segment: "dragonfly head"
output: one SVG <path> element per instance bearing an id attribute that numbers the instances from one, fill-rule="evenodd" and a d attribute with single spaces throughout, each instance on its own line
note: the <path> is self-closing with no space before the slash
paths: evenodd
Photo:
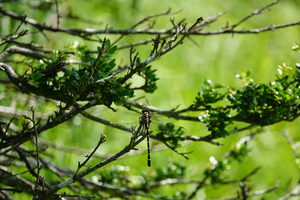
<path id="1" fill-rule="evenodd" d="M 151 113 L 147 110 L 146 109 L 142 110 L 142 113 L 144 114 L 148 113 L 149 114 Z"/>

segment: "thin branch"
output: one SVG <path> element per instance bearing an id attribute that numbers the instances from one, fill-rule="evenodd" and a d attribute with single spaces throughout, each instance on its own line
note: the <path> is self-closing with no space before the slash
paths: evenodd
<path id="1" fill-rule="evenodd" d="M 211 135 L 207 135 L 207 136 L 200 137 L 196 136 L 180 136 L 186 140 L 197 141 L 202 141 L 210 143 L 218 146 L 220 145 L 224 146 L 222 145 L 225 145 L 218 142 L 212 141 L 212 139 Z"/>
<path id="2" fill-rule="evenodd" d="M 250 172 L 250 173 L 245 175 L 242 179 L 234 180 L 225 181 L 220 183 L 221 184 L 229 184 L 233 183 L 242 182 L 248 181 L 250 177 L 256 174 L 261 168 L 262 167 L 256 167 L 255 169 Z M 224 158 L 226 155 L 225 153 L 225 155 Z"/>
<path id="3" fill-rule="evenodd" d="M 31 122 L 32 120 L 35 136 L 36 152 L 37 167 L 36 182 L 35 188 L 34 191 L 34 195 L 33 199 L 35 199 L 37 196 L 38 185 L 40 180 L 39 181 L 40 176 L 40 172 L 41 168 L 39 160 L 40 160 L 39 154 L 38 141 L 38 134 L 36 126 L 35 118 L 35 114 L 33 108 L 34 107 L 31 107 L 32 115 L 32 117 Z"/>
<path id="4" fill-rule="evenodd" d="M 14 117 L 12 117 L 8 123 L 7 123 L 5 131 L 2 136 L 1 139 L 0 145 L 1 144 L 2 144 L 4 139 L 5 139 L 6 136 L 8 132 L 8 130 L 11 124 L 14 119 Z"/>
<path id="5" fill-rule="evenodd" d="M 167 46 L 167 48 L 163 49 L 160 53 L 159 55 L 161 56 L 172 50 L 179 45 L 182 44 L 182 43 L 186 36 L 188 36 L 192 31 L 195 27 L 203 21 L 203 18 L 201 17 L 199 18 L 198 18 L 194 24 L 186 30 L 183 27 L 182 31 L 180 31 L 176 34 L 180 34 L 181 33 L 179 32 L 183 32 L 183 36 L 179 39 L 179 41 L 175 43 L 175 44 L 171 46 L 171 43 L 175 42 L 176 38 L 177 40 L 178 35 L 177 36 L 172 38 L 169 42 L 170 46 Z"/>
<path id="6" fill-rule="evenodd" d="M 132 30 L 131 28 L 122 30 L 107 29 L 101 30 L 93 29 L 89 28 L 83 29 L 56 28 L 39 23 L 35 19 L 27 18 L 23 21 L 41 30 L 46 30 L 54 32 L 58 32 L 67 33 L 76 36 L 80 37 L 87 40 L 92 40 L 88 36 L 99 34 L 119 34 L 123 35 L 134 34 L 150 34 L 154 35 L 161 34 L 175 34 L 174 30 L 172 31 L 164 29 L 159 30 L 141 29 Z M 263 32 L 277 29 L 296 25 L 300 25 L 300 21 L 295 22 L 279 25 L 272 25 L 267 27 L 256 29 L 243 30 L 239 30 L 227 29 L 228 30 L 221 29 L 213 31 L 208 31 L 206 32 L 197 30 L 196 26 L 194 30 L 189 30 L 189 35 L 204 35 L 227 34 L 250 34 Z M 0 13 L 11 17 L 18 20 L 22 20 L 22 16 L 16 13 L 9 11 L 0 8 Z M 235 25 L 236 26 L 240 24 L 253 15 L 247 16 Z M 270 6 L 275 4 L 274 1 L 273 3 L 264 7 L 253 12 L 254 13 L 262 9 L 263 10 Z M 184 31 L 180 33 L 184 35 L 188 32 Z"/>
<path id="7" fill-rule="evenodd" d="M 277 0 L 263 7 L 258 9 L 251 13 L 235 24 L 231 26 L 231 28 L 232 30 L 239 25 L 248 19 L 255 15 L 257 15 L 261 14 L 266 11 L 266 9 L 276 4 L 280 1 L 282 0 Z"/>
<path id="8" fill-rule="evenodd" d="M 62 151 L 65 151 L 73 153 L 83 155 L 81 154 L 86 154 L 90 153 L 90 150 L 82 149 L 81 149 L 77 147 L 68 146 L 54 142 L 49 141 L 41 138 L 39 138 L 39 142 L 40 144 L 48 146 L 53 148 L 58 149 Z M 105 153 L 97 152 L 93 154 L 94 157 L 103 158 L 107 159 L 108 158 L 112 156 L 113 155 Z"/>
<path id="9" fill-rule="evenodd" d="M 40 95 L 40 94 L 37 89 L 38 89 L 35 85 L 29 82 L 25 81 L 18 75 L 16 73 L 10 65 L 3 63 L 0 62 L 0 69 L 4 70 L 8 77 L 11 82 L 18 87 L 24 93 L 32 93 Z M 58 96 L 54 94 L 44 93 L 43 96 L 47 98 L 52 99 L 59 100 L 63 102 L 67 102 L 69 99 L 65 97 Z"/>
<path id="10" fill-rule="evenodd" d="M 204 28 L 204 27 L 209 25 L 218 20 L 219 18 L 225 14 L 225 12 L 222 12 L 218 13 L 219 14 L 213 16 L 207 17 L 199 24 L 195 26 L 194 30 L 200 30 Z"/>
<path id="11" fill-rule="evenodd" d="M 102 134 L 101 135 L 99 141 L 94 149 L 91 154 L 87 156 L 86 160 L 82 163 L 80 164 L 79 162 L 78 167 L 76 171 L 76 175 L 82 167 L 85 166 L 85 165 L 88 161 L 92 157 L 99 147 L 99 146 L 107 140 L 105 140 L 106 136 Z"/>
<path id="12" fill-rule="evenodd" d="M 277 182 L 274 186 L 268 189 L 263 190 L 255 191 L 249 194 L 249 197 L 257 196 L 266 194 L 272 192 L 277 189 L 278 189 L 279 185 L 278 187 L 278 183 Z"/>
<path id="13" fill-rule="evenodd" d="M 167 147 L 179 155 L 183 156 L 185 159 L 190 159 L 184 154 L 190 154 L 193 152 L 190 152 L 182 153 L 178 151 L 173 147 L 168 144 L 167 143 L 167 142 L 162 141 Z"/>
<path id="14" fill-rule="evenodd" d="M 222 198 L 222 200 L 232 200 L 245 199 L 249 199 L 249 197 L 258 196 L 266 194 L 271 192 L 277 189 L 278 187 L 278 183 L 277 183 L 272 187 L 268 189 L 264 190 L 256 191 L 250 193 L 249 191 L 251 188 L 251 186 L 245 185 L 244 186 L 244 182 L 241 186 L 242 187 L 240 188 L 245 187 L 244 189 L 246 190 L 244 194 L 241 194 L 239 190 L 239 192 L 238 196 L 227 198 Z"/>
<path id="15" fill-rule="evenodd" d="M 209 174 L 206 174 L 204 178 L 200 181 L 198 182 L 197 186 L 194 190 L 187 198 L 187 200 L 193 199 L 197 193 L 199 189 L 200 189 L 204 186 L 207 179 L 209 178 Z"/>
<path id="16" fill-rule="evenodd" d="M 195 121 L 199 122 L 199 118 L 198 117 L 186 116 L 177 114 L 177 112 L 172 111 L 174 110 L 169 111 L 166 111 L 162 109 L 149 105 L 145 105 L 136 101 L 131 100 L 127 100 L 126 103 L 135 107 L 142 109 L 146 109 L 157 114 L 159 114 L 176 119 L 178 120 L 178 119 L 191 121 Z"/>
<path id="17" fill-rule="evenodd" d="M 144 45 L 155 41 L 156 38 L 152 39 L 154 38 L 151 38 L 146 40 L 141 40 L 141 41 L 129 44 L 128 45 L 118 46 L 118 50 L 122 49 L 129 48 L 132 46 L 137 47 L 135 46 Z M 161 40 L 165 40 L 171 37 L 168 35 L 165 36 L 161 36 L 160 38 Z"/>
<path id="18" fill-rule="evenodd" d="M 144 185 L 141 187 L 137 187 L 119 186 L 111 185 L 106 183 L 100 182 L 95 182 L 88 179 L 84 179 L 85 182 L 99 187 L 103 190 L 107 191 L 111 194 L 114 194 L 120 197 L 120 198 L 124 198 L 124 195 L 130 195 L 146 197 L 153 199 L 166 200 L 178 200 L 178 198 L 170 198 L 159 195 L 152 194 L 148 194 L 144 192 L 145 190 L 148 191 L 152 186 L 150 185 Z M 156 183 L 161 183 L 166 185 L 169 184 L 167 183 L 172 184 L 172 181 L 175 185 L 176 180 L 179 184 L 181 182 L 180 180 L 172 179 L 167 179 L 165 180 L 159 181 Z M 137 191 L 137 190 L 141 190 L 143 193 Z M 183 181 L 182 181 L 183 184 L 185 182 Z M 153 185 L 154 188 L 156 186 L 154 185 Z"/>
<path id="19" fill-rule="evenodd" d="M 57 0 L 55 0 L 56 9 L 57 19 L 57 26 L 55 27 L 59 28 L 60 20 L 59 21 L 60 17 L 58 8 L 58 4 Z"/>
<path id="20" fill-rule="evenodd" d="M 110 126 L 127 132 L 131 132 L 131 129 L 127 127 L 121 125 L 98 117 L 96 117 L 86 112 L 81 112 L 82 115 L 87 118 L 94 121 Z M 218 142 L 212 141 L 212 139 L 210 135 L 207 136 L 200 137 L 198 136 L 182 136 L 180 137 L 184 140 L 197 141 L 202 141 L 210 143 L 216 145 L 224 145 Z M 153 139 L 160 140 L 156 135 L 152 135 L 152 134 L 149 136 Z"/>
<path id="21" fill-rule="evenodd" d="M 9 148 L 4 151 L 0 152 L 0 156 L 3 155 L 7 154 L 8 152 L 16 148 L 21 145 L 23 144 L 21 143 L 15 143 L 12 145 L 5 145 L 5 143 L 1 143 L 0 146 L 10 146 L 10 148 Z M 1 147 L 0 149 L 2 149 Z"/>
<path id="22" fill-rule="evenodd" d="M 300 157 L 299 156 L 298 146 L 291 137 L 287 131 L 282 130 L 281 132 L 282 134 L 290 144 L 296 158 Z"/>
<path id="23" fill-rule="evenodd" d="M 29 116 L 31 114 L 30 111 L 25 110 L 17 109 L 13 107 L 0 106 L 0 116 L 8 118 L 7 117 L 11 118 L 9 117 L 14 117 L 18 118 L 23 116 L 24 115 Z M 45 119 L 47 119 L 48 115 L 47 113 L 36 113 L 36 118 Z"/>
<path id="24" fill-rule="evenodd" d="M 53 127 L 65 122 L 78 114 L 83 111 L 97 104 L 97 100 L 93 100 L 87 103 L 83 106 L 77 109 L 74 109 L 69 112 L 66 114 L 52 121 L 51 122 L 49 118 L 48 122 L 45 125 L 38 128 L 36 132 L 40 133 Z M 14 148 L 25 142 L 29 140 L 34 133 L 34 131 L 29 131 L 21 135 L 7 137 L 6 142 L 3 142 L 3 144 L 0 144 L 0 149 L 3 148 L 14 145 L 10 148 Z M 4 153 L 3 152 L 0 154 L 0 155 Z"/>
<path id="25" fill-rule="evenodd" d="M 44 199 L 53 194 L 62 188 L 67 186 L 73 183 L 94 171 L 106 165 L 111 162 L 116 160 L 118 158 L 127 153 L 131 150 L 146 138 L 146 135 L 144 135 L 139 139 L 136 142 L 135 139 L 137 137 L 141 130 L 141 126 L 139 126 L 138 130 L 134 133 L 129 144 L 124 149 L 119 152 L 115 154 L 111 157 L 103 161 L 92 167 L 91 167 L 84 171 L 78 174 L 75 174 L 74 176 L 67 180 L 57 185 L 46 193 L 46 194 L 40 197 L 39 199 Z"/>
<path id="26" fill-rule="evenodd" d="M 136 25 L 134 25 L 130 28 L 133 29 L 147 21 L 148 21 L 152 18 L 159 17 L 165 15 L 169 15 L 171 10 L 170 7 L 168 10 L 159 14 L 151 15 L 148 16 L 143 19 L 135 24 Z"/>
<path id="27" fill-rule="evenodd" d="M 232 134 L 246 130 L 253 128 L 257 126 L 257 124 L 251 124 L 242 128 L 235 128 L 234 130 L 230 131 L 228 131 L 228 134 Z"/>
<path id="28" fill-rule="evenodd" d="M 190 35 L 210 35 L 227 34 L 255 34 L 264 32 L 269 31 L 273 31 L 277 29 L 293 26 L 297 26 L 300 25 L 300 21 L 295 21 L 297 22 L 286 23 L 288 24 L 273 25 L 261 28 L 245 30 L 224 30 L 208 31 L 200 31 L 202 32 L 197 31 L 191 32 Z"/>
<path id="29" fill-rule="evenodd" d="M 299 196 L 300 194 L 300 182 L 298 182 L 291 192 L 286 194 L 282 197 L 277 200 L 284 200 L 288 199 L 293 196 Z"/>
<path id="30" fill-rule="evenodd" d="M 112 127 L 128 132 L 132 133 L 130 132 L 132 132 L 131 128 L 126 127 L 116 123 L 114 123 L 110 121 L 97 117 L 94 116 L 86 112 L 81 112 L 82 115 L 87 118 L 94 121 L 107 125 L 111 127 Z"/>
<path id="31" fill-rule="evenodd" d="M 73 13 L 72 12 L 71 8 L 68 9 L 67 13 L 58 12 L 58 9 L 52 9 L 48 7 L 42 7 L 39 5 L 34 5 L 27 2 L 26 1 L 25 5 L 28 5 L 30 9 L 36 9 L 41 11 L 45 11 L 49 12 L 49 11 L 57 15 L 61 18 L 72 19 L 78 21 L 76 22 L 81 22 L 85 24 L 90 24 L 100 26 L 98 25 L 104 24 L 101 22 L 94 21 L 91 19 L 87 19 L 77 16 Z M 44 2 L 51 3 L 55 4 L 54 3 L 50 1 L 46 1 Z M 17 3 L 21 3 L 23 2 L 19 2 Z"/>
<path id="32" fill-rule="evenodd" d="M 15 187 L 17 184 L 18 186 L 18 187 L 23 189 L 23 191 L 26 190 L 31 192 L 33 191 L 35 186 L 34 185 L 33 183 L 23 178 L 11 171 L 7 168 L 3 166 L 0 165 L 0 171 L 1 179 L 6 181 L 6 185 L 8 186 Z"/>
<path id="33" fill-rule="evenodd" d="M 49 189 L 51 188 L 50 184 L 46 182 L 44 182 L 42 178 L 39 177 L 39 169 L 38 172 L 36 172 L 33 170 L 37 167 L 33 167 L 32 165 L 36 165 L 38 161 L 36 163 L 32 164 L 28 158 L 27 159 L 28 152 L 25 152 L 26 150 L 22 148 L 21 149 L 20 147 L 16 148 L 16 152 L 17 151 L 20 158 L 25 164 L 30 174 L 34 176 L 37 180 L 34 188 L 33 193 L 35 196 L 38 192 L 38 185 L 44 185 Z"/>
<path id="34" fill-rule="evenodd" d="M 25 20 L 27 16 L 25 13 L 25 16 L 21 19 L 21 23 L 20 23 L 15 31 L 10 38 L 6 41 L 4 42 L 8 42 L 8 43 L 4 49 L 5 50 L 8 46 L 11 40 L 12 41 L 14 39 L 15 39 L 26 34 L 27 34 L 27 29 L 26 31 L 22 31 L 19 35 L 15 36 L 16 33 L 19 29 Z M 2 41 L 0 44 L 1 46 Z"/>

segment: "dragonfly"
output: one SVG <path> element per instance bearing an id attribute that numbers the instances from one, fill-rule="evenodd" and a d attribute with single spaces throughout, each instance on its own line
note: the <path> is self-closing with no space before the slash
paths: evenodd
<path id="1" fill-rule="evenodd" d="M 140 126 L 142 126 L 144 130 L 145 133 L 146 131 L 147 139 L 147 146 L 148 156 L 148 160 L 147 164 L 149 168 L 151 165 L 150 148 L 149 139 L 150 141 L 149 136 L 149 129 L 151 121 L 151 116 L 149 111 L 145 109 L 141 111 L 143 115 L 139 118 Z"/>
<path id="2" fill-rule="evenodd" d="M 149 110 L 144 109 L 138 116 L 134 113 L 129 113 L 125 111 L 118 110 L 118 115 L 108 115 L 115 120 L 112 121 L 123 121 L 122 123 L 103 120 L 107 122 L 100 122 L 107 125 L 113 127 L 126 131 L 131 132 L 132 129 L 122 125 L 131 125 L 131 127 L 135 127 L 132 125 L 137 122 L 133 118 L 139 117 L 139 129 L 138 127 L 139 132 L 147 136 L 147 147 L 148 159 L 147 164 L 150 168 L 151 164 L 150 147 L 150 135 L 151 133 L 150 128 L 150 124 L 153 125 L 153 123 L 157 125 L 155 132 L 156 132 L 155 137 L 159 140 L 164 141 L 163 143 L 168 147 L 173 150 L 181 146 L 180 142 L 182 141 L 181 138 L 186 132 L 185 128 L 181 126 L 176 126 L 172 123 L 163 123 L 157 119 L 157 115 L 153 117 L 153 112 L 151 117 L 151 114 Z M 124 119 L 130 120 L 128 122 L 124 123 Z M 132 115 L 132 117 L 129 116 Z"/>

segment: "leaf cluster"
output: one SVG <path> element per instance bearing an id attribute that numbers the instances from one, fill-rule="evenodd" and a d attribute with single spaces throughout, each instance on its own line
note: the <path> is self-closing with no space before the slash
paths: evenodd
<path id="1" fill-rule="evenodd" d="M 242 75 L 237 74 L 236 77 L 242 81 L 242 86 L 237 89 L 227 86 L 219 84 L 212 84 L 210 80 L 204 81 L 205 87 L 199 89 L 198 95 L 190 107 L 190 110 L 198 110 L 202 111 L 199 120 L 206 125 L 209 131 L 211 131 L 211 138 L 223 137 L 238 130 L 229 130 L 228 126 L 236 121 L 245 122 L 255 126 L 266 126 L 281 121 L 292 121 L 298 117 L 300 113 L 299 98 L 300 100 L 300 68 L 298 63 L 293 71 L 289 65 L 284 63 L 282 66 L 278 66 L 278 73 L 275 80 L 268 83 L 255 83 L 250 76 L 251 75 L 250 71 L 240 74 Z M 220 106 L 212 107 L 212 104 L 218 105 L 218 103 L 226 106 Z"/>
<path id="2" fill-rule="evenodd" d="M 116 66 L 115 60 L 112 55 L 117 51 L 117 46 L 110 46 L 110 40 L 107 40 L 102 47 L 98 47 L 98 57 L 96 57 L 87 50 L 87 46 L 81 45 L 77 42 L 72 43 L 67 46 L 68 49 L 72 51 L 79 65 L 78 67 L 72 66 L 70 68 L 65 66 L 64 63 L 70 56 L 61 52 L 56 51 L 52 51 L 52 59 L 46 59 L 40 60 L 40 64 L 32 66 L 32 72 L 27 76 L 27 80 L 37 86 L 36 90 L 36 94 L 44 96 L 46 95 L 56 99 L 60 99 L 66 102 L 72 102 L 76 100 L 81 101 L 95 99 L 101 104 L 109 106 L 114 102 L 117 105 L 121 105 L 124 99 L 134 97 L 134 90 L 129 87 L 124 87 L 122 83 L 121 83 L 124 77 L 117 77 L 113 75 L 113 70 Z M 146 92 L 153 92 L 157 89 L 156 82 L 157 80 L 155 72 L 157 70 L 152 70 L 150 66 L 145 66 L 137 73 L 145 79 L 146 84 L 141 88 Z M 141 65 L 139 57 L 136 62 L 136 65 Z"/>
<path id="3" fill-rule="evenodd" d="M 175 125 L 171 123 L 162 124 L 164 123 L 159 123 L 158 128 L 158 132 L 156 135 L 158 140 L 162 141 L 169 144 L 170 147 L 175 149 L 181 146 L 179 143 L 181 141 L 186 140 L 182 137 L 185 132 L 185 131 L 183 127 L 175 127 Z"/>

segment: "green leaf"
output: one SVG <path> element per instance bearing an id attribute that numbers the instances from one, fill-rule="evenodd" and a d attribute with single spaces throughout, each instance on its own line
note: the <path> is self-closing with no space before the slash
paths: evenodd
<path id="1" fill-rule="evenodd" d="M 36 81 L 43 77 L 44 75 L 45 74 L 40 74 L 42 73 L 38 74 L 35 76 L 34 77 L 34 81 Z"/>
<path id="2" fill-rule="evenodd" d="M 136 64 L 137 66 L 141 64 L 141 59 L 138 57 L 136 60 Z"/>
<path id="3" fill-rule="evenodd" d="M 105 48 L 107 52 L 109 51 L 110 47 L 111 44 L 109 39 L 108 39 L 105 44 Z"/>
<path id="4" fill-rule="evenodd" d="M 115 63 L 115 59 L 112 60 L 108 63 L 109 67 L 109 69 L 113 69 L 116 65 Z"/>
<path id="5" fill-rule="evenodd" d="M 248 70 L 246 74 L 246 75 L 248 78 L 251 74 L 251 70 Z"/>
<path id="6" fill-rule="evenodd" d="M 71 75 L 72 74 L 72 70 L 69 70 L 65 72 L 64 76 L 67 77 Z"/>
<path id="7" fill-rule="evenodd" d="M 72 75 L 76 80 L 80 80 L 80 77 L 78 73 L 74 71 L 73 71 Z"/>
<path id="8" fill-rule="evenodd" d="M 204 82 L 204 84 L 208 86 L 212 86 L 212 81 L 210 79 L 206 79 Z"/>
<path id="9" fill-rule="evenodd" d="M 112 54 L 117 50 L 117 46 L 113 46 L 109 51 L 109 52 L 107 53 Z"/>
<path id="10" fill-rule="evenodd" d="M 73 88 L 76 88 L 77 84 L 77 81 L 73 80 L 70 81 L 71 86 L 73 86 Z"/>
<path id="11" fill-rule="evenodd" d="M 114 104 L 118 106 L 119 106 L 123 105 L 122 101 L 114 101 Z"/>

